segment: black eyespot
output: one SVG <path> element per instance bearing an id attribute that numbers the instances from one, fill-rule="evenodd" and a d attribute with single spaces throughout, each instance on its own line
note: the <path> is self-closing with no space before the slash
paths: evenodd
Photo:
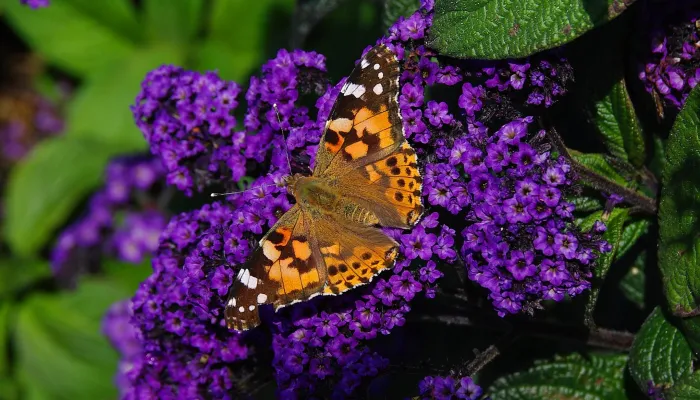
<path id="1" fill-rule="evenodd" d="M 276 231 L 275 230 L 268 235 L 267 240 L 276 245 L 279 245 L 284 239 L 284 235 Z"/>
<path id="2" fill-rule="evenodd" d="M 391 158 L 387 159 L 386 164 L 388 167 L 393 167 L 397 165 L 397 161 L 396 157 L 389 157 Z"/>
<path id="3" fill-rule="evenodd" d="M 328 267 L 328 271 L 329 275 L 333 276 L 337 274 L 338 272 L 338 270 L 336 266 L 333 265 Z"/>
<path id="4" fill-rule="evenodd" d="M 324 137 L 325 142 L 326 142 L 332 145 L 337 145 L 339 142 L 340 138 L 337 132 L 333 131 L 329 129 L 326 133 Z"/>
<path id="5" fill-rule="evenodd" d="M 343 273 L 347 272 L 348 269 L 346 265 L 345 264 L 341 264 L 340 266 L 339 264 L 339 270 L 342 274 Z"/>
<path id="6" fill-rule="evenodd" d="M 363 256 L 361 256 L 363 260 L 369 260 L 371 258 L 371 254 L 368 252 L 365 253 L 361 255 Z"/>
<path id="7" fill-rule="evenodd" d="M 402 202 L 403 200 L 403 194 L 399 192 L 396 192 L 394 196 L 395 198 L 398 202 Z"/>

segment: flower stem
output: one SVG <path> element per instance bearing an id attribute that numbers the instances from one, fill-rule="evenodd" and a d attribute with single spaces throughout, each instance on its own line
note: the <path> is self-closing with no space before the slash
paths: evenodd
<path id="1" fill-rule="evenodd" d="M 654 216 L 657 212 L 656 200 L 638 193 L 635 191 L 622 186 L 604 176 L 596 173 L 574 159 L 569 152 L 561 138 L 554 127 L 550 127 L 547 131 L 548 138 L 557 151 L 568 160 L 575 172 L 592 187 L 596 189 L 621 196 L 626 203 L 643 212 Z"/>

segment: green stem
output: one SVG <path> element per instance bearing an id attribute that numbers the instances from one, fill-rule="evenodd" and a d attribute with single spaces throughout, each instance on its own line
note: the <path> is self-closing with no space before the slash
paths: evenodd
<path id="1" fill-rule="evenodd" d="M 547 134 L 552 144 L 559 153 L 568 160 L 575 172 L 587 183 L 592 187 L 598 190 L 613 194 L 616 194 L 622 197 L 626 203 L 650 215 L 656 215 L 657 211 L 657 207 L 656 200 L 638 193 L 635 191 L 620 185 L 604 176 L 598 174 L 577 161 L 572 157 L 561 138 L 553 127 L 547 129 Z"/>

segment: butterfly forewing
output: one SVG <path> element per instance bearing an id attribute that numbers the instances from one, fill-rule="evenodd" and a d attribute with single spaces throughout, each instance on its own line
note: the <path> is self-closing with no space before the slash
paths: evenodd
<path id="1" fill-rule="evenodd" d="M 358 164 L 369 162 L 397 148 L 404 139 L 402 123 L 397 101 L 398 97 L 400 70 L 397 58 L 391 50 L 382 44 L 371 49 L 351 73 L 340 92 L 325 128 L 316 158 L 314 176 L 324 176 L 339 175 L 349 170 Z"/>

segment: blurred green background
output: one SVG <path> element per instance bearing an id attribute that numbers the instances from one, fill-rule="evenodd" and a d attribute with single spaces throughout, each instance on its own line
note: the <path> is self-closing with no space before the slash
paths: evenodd
<path id="1" fill-rule="evenodd" d="M 109 399 L 118 396 L 113 381 L 119 356 L 100 331 L 101 318 L 113 302 L 130 297 L 151 269 L 148 259 L 137 266 L 106 258 L 75 282 L 64 283 L 52 276 L 48 259 L 59 232 L 83 214 L 89 198 L 104 182 L 104 168 L 116 155 L 148 153 L 147 143 L 134 123 L 129 109 L 147 72 L 166 63 L 200 71 L 216 70 L 223 79 L 233 80 L 246 87 L 250 76 L 257 73 L 261 65 L 281 48 L 315 50 L 324 53 L 333 82 L 346 74 L 365 47 L 375 42 L 387 25 L 403 10 L 385 10 L 382 1 L 334 0 L 309 1 L 275 0 L 51 0 L 50 7 L 33 10 L 14 0 L 0 0 L 0 126 L 14 122 L 17 108 L 31 111 L 36 97 L 53 103 L 65 127 L 55 135 L 44 137 L 28 129 L 20 140 L 30 149 L 22 158 L 0 160 L 1 221 L 0 240 L 0 399 Z M 413 7 L 418 1 L 408 0 L 405 7 Z"/>

